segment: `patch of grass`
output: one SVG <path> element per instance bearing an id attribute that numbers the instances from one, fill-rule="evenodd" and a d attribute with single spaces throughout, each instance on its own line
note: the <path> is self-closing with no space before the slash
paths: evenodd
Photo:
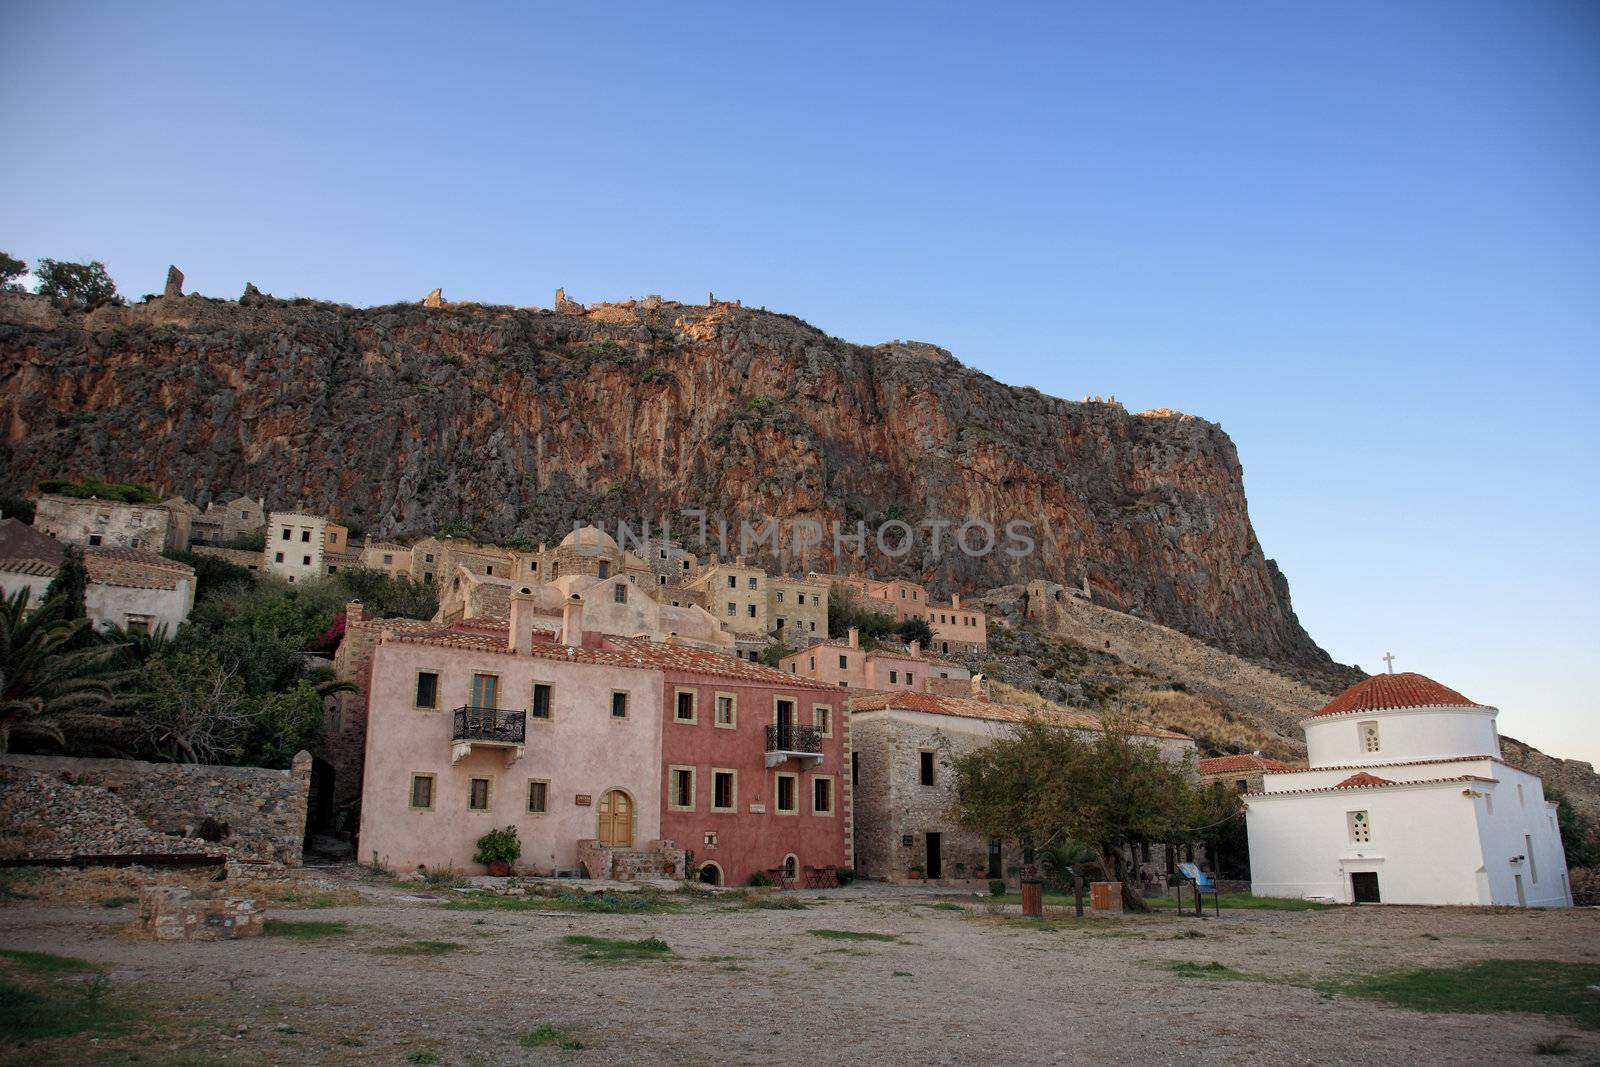
<path id="1" fill-rule="evenodd" d="M 422 940 L 394 946 L 386 946 L 375 950 L 381 954 L 400 956 L 430 956 L 445 955 L 462 949 L 466 946 L 459 943 L 429 940 Z"/>
<path id="2" fill-rule="evenodd" d="M 107 909 L 113 909 L 136 903 L 138 902 L 138 896 L 133 896 L 120 895 L 116 896 L 105 897 L 98 900 L 100 906 Z"/>
<path id="3" fill-rule="evenodd" d="M 1462 966 L 1436 967 L 1371 975 L 1340 984 L 1335 990 L 1352 996 L 1382 1001 L 1398 1007 L 1421 1011 L 1476 1013 L 1517 1011 L 1568 1018 L 1587 1029 L 1600 1029 L 1600 998 L 1591 987 L 1600 985 L 1600 965 L 1538 960 L 1493 959 Z"/>
<path id="4" fill-rule="evenodd" d="M 12 960 L 22 966 L 26 971 L 37 973 L 74 973 L 99 970 L 98 964 L 78 958 L 34 951 L 5 949 L 0 951 L 0 957 Z"/>
<path id="5" fill-rule="evenodd" d="M 518 1043 L 525 1048 L 555 1047 L 563 1051 L 571 1051 L 582 1050 L 585 1046 L 566 1029 L 550 1024 L 544 1024 L 534 1029 L 518 1035 Z"/>
<path id="6" fill-rule="evenodd" d="M 410 1063 L 424 1067 L 439 1063 L 439 1054 L 431 1050 L 419 1050 L 410 1054 L 406 1059 Z"/>
<path id="7" fill-rule="evenodd" d="M 1176 933 L 1172 935 L 1172 939 L 1197 939 L 1206 937 L 1206 934 L 1198 930 L 1190 929 Z"/>
<path id="8" fill-rule="evenodd" d="M 1441 940 L 1440 936 L 1429 932 L 1424 932 L 1419 935 L 1421 938 L 1436 942 Z"/>
<path id="9" fill-rule="evenodd" d="M 1291 911 L 1319 911 L 1341 906 L 1297 898 L 1260 897 L 1243 894 L 1224 893 L 1217 900 L 1222 909 Z M 1171 898 L 1147 898 L 1147 902 L 1153 909 L 1176 909 L 1177 901 Z M 1208 893 L 1205 904 L 1207 909 L 1211 909 L 1211 899 Z M 1186 906 L 1193 909 L 1193 901 L 1186 897 Z"/>
<path id="10" fill-rule="evenodd" d="M 445 902 L 444 907 L 451 910 L 572 911 L 603 913 L 634 913 L 673 909 L 683 906 L 680 902 L 667 899 L 661 894 L 642 891 L 638 893 L 592 895 L 563 891 L 556 895 L 502 896 L 494 893 L 480 892 L 455 897 Z"/>
<path id="11" fill-rule="evenodd" d="M 940 902 L 926 906 L 932 910 L 949 911 L 960 912 L 966 910 L 961 906 L 953 903 L 945 902 Z"/>
<path id="12" fill-rule="evenodd" d="M 102 978 L 69 988 L 60 986 L 32 987 L 0 981 L 0 1043 L 9 1044 L 64 1037 L 87 1033 L 102 1037 L 121 1034 L 143 1019 L 143 1014 L 108 998 L 108 985 Z"/>
<path id="13" fill-rule="evenodd" d="M 268 918 L 264 923 L 264 935 L 286 937 L 304 940 L 318 940 L 341 936 L 348 932 L 347 924 L 342 921 L 327 921 L 305 920 L 300 921 L 280 920 Z"/>
<path id="14" fill-rule="evenodd" d="M 902 971 L 892 971 L 892 977 L 913 977 L 912 972 Z"/>
<path id="15" fill-rule="evenodd" d="M 1551 1038 L 1536 1041 L 1532 1047 L 1533 1054 L 1538 1055 L 1563 1056 L 1572 1054 L 1571 1039 L 1569 1035 L 1558 1035 Z"/>
<path id="16" fill-rule="evenodd" d="M 795 897 L 781 897 L 765 895 L 760 895 L 747 898 L 746 907 L 757 910 L 805 910 L 810 906 L 805 902 Z"/>
<path id="17" fill-rule="evenodd" d="M 1241 981 L 1255 980 L 1251 976 L 1215 961 L 1202 963 L 1194 961 L 1170 961 L 1157 965 L 1178 975 L 1187 977 L 1208 978 Z"/>
<path id="18" fill-rule="evenodd" d="M 34 891 L 38 886 L 42 874 L 37 869 L 23 868 L 0 870 L 0 901 L 20 901 L 36 899 Z"/>
<path id="19" fill-rule="evenodd" d="M 826 929 L 813 929 L 806 932 L 814 936 L 832 940 L 857 941 L 895 942 L 899 939 L 896 935 L 868 932 Z"/>
<path id="20" fill-rule="evenodd" d="M 578 952 L 582 959 L 612 961 L 654 959 L 664 958 L 672 953 L 667 943 L 655 937 L 633 940 L 607 938 L 590 935 L 567 935 L 560 940 L 562 944 Z"/>

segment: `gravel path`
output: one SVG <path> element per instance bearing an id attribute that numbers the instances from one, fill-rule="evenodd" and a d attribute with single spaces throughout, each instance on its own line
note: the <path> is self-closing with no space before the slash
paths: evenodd
<path id="1" fill-rule="evenodd" d="M 143 1054 L 234 1063 L 514 1064 L 1161 1063 L 1483 1063 L 1521 1059 L 1539 1039 L 1573 1033 L 1574 1063 L 1600 1060 L 1600 1036 L 1559 1020 L 1523 1015 L 1430 1015 L 1324 995 L 1310 984 L 1356 973 L 1502 957 L 1600 962 L 1600 911 L 1530 912 L 1395 908 L 1336 909 L 1324 912 L 1232 912 L 1203 921 L 1166 914 L 1078 923 L 1062 917 L 1044 927 L 988 913 L 979 905 L 885 893 L 829 897 L 803 910 L 734 909 L 701 902 L 679 911 L 616 915 L 454 910 L 397 898 L 416 889 L 384 887 L 386 898 L 363 906 L 295 912 L 273 909 L 276 918 L 347 921 L 348 935 L 320 943 L 276 937 L 247 942 L 156 945 L 127 934 L 131 911 L 18 904 L 0 909 L 0 946 L 51 951 L 106 962 L 114 984 L 171 1011 L 170 1041 Z M 587 961 L 557 943 L 566 934 L 667 941 L 670 958 L 634 962 Z M 1218 962 L 1254 978 L 1246 981 L 1182 977 L 1163 966 L 1176 961 Z M 561 1027 L 584 1049 L 523 1048 L 516 1035 L 544 1024 Z M 442 956 L 395 956 L 378 950 L 423 940 L 458 942 L 466 948 Z M 810 933 L 819 929 L 891 934 L 895 941 L 837 940 Z M 12 1050 L 0 1062 L 39 1062 L 39 1050 Z"/>

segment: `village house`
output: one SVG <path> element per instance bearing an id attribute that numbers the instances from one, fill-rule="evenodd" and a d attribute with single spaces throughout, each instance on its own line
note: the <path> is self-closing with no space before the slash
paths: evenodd
<path id="1" fill-rule="evenodd" d="M 523 848 L 518 868 L 543 874 L 582 869 L 593 876 L 682 874 L 682 853 L 660 838 L 662 672 L 631 648 L 620 647 L 583 628 L 581 604 L 572 604 L 554 641 L 534 629 L 531 598 L 517 597 L 507 622 L 406 625 L 383 630 L 371 652 L 359 843 L 360 857 L 398 869 L 474 870 L 475 841 L 491 828 L 516 827 Z"/>
<path id="2" fill-rule="evenodd" d="M 956 825 L 951 813 L 955 800 L 950 761 L 1009 734 L 1017 724 L 1036 719 L 1073 730 L 1096 731 L 1104 727 L 1095 717 L 1063 708 L 1054 710 L 913 692 L 891 692 L 852 697 L 849 706 L 856 868 L 862 877 L 898 882 L 1004 879 L 1015 884 L 1022 861 L 1014 843 L 983 838 Z M 1159 747 L 1165 757 L 1179 763 L 1194 751 L 1194 742 L 1182 734 L 1141 726 L 1137 733 Z M 1154 878 L 1161 856 L 1147 852 L 1133 859 Z"/>
<path id="3" fill-rule="evenodd" d="M 136 504 L 44 493 L 35 502 L 34 528 L 63 542 L 92 547 L 141 549 L 156 553 L 187 548 L 189 543 L 189 514 L 166 504 Z"/>
<path id="4" fill-rule="evenodd" d="M 828 586 L 824 582 L 773 575 L 765 583 L 768 593 L 767 617 L 773 638 L 780 644 L 788 647 L 801 648 L 826 638 L 828 633 Z"/>
<path id="5" fill-rule="evenodd" d="M 1300 769 L 1290 764 L 1254 753 L 1198 759 L 1197 770 L 1201 785 L 1222 784 L 1240 793 L 1260 791 L 1264 774 L 1290 772 Z"/>
<path id="6" fill-rule="evenodd" d="M 1540 779 L 1503 762 L 1496 711 L 1417 673 L 1378 674 L 1352 686 L 1300 724 L 1306 736 L 1308 769 L 1264 773 L 1262 787 L 1245 795 L 1253 893 L 1262 896 L 1297 897 L 1353 903 L 1559 907 L 1572 905 L 1556 803 L 1546 799 Z"/>
<path id="7" fill-rule="evenodd" d="M 812 573 L 809 578 L 831 585 L 841 585 L 866 609 L 893 617 L 897 623 L 910 619 L 921 619 L 927 622 L 932 633 L 930 649 L 945 654 L 987 649 L 987 615 L 979 609 L 962 606 L 960 596 L 953 596 L 949 604 L 935 603 L 924 586 L 904 579 L 880 580 L 856 576 Z"/>
<path id="8" fill-rule="evenodd" d="M 744 660 L 702 651 L 654 645 L 650 658 L 663 672 L 662 774 L 662 834 L 692 853 L 695 877 L 708 884 L 743 885 L 756 873 L 766 873 L 774 882 L 798 886 L 831 884 L 837 868 L 851 865 L 851 796 L 848 776 L 849 726 L 841 693 Z"/>
<path id="9" fill-rule="evenodd" d="M 135 633 L 154 633 L 163 628 L 172 636 L 192 610 L 196 587 L 194 572 L 190 566 L 148 551 L 136 549 L 86 548 L 84 552 L 86 613 L 98 630 L 114 626 Z M 38 608 L 51 581 L 55 578 L 66 551 L 61 543 L 14 519 L 0 520 L 0 592 L 9 597 L 24 589 L 29 591 L 29 608 Z"/>
<path id="10" fill-rule="evenodd" d="M 411 577 L 412 557 L 410 548 L 396 542 L 384 541 L 374 541 L 369 539 L 362 547 L 360 558 L 362 567 L 387 574 L 391 577 Z"/>
<path id="11" fill-rule="evenodd" d="M 295 511 L 273 512 L 269 515 L 262 558 L 263 570 L 293 583 L 318 578 L 325 574 L 324 558 L 328 520 L 323 516 Z"/>
<path id="12" fill-rule="evenodd" d="M 768 577 L 764 569 L 748 563 L 745 557 L 740 556 L 731 561 L 715 560 L 695 570 L 683 583 L 686 588 L 698 591 L 705 597 L 706 608 L 719 619 L 727 630 L 741 637 L 764 640 L 771 627 L 768 621 L 769 598 Z"/>
<path id="13" fill-rule="evenodd" d="M 917 642 L 911 642 L 903 649 L 890 646 L 868 649 L 862 648 L 858 629 L 851 627 L 844 640 L 824 641 L 784 657 L 778 662 L 781 671 L 820 682 L 830 687 L 855 690 L 924 692 L 931 688 L 930 679 L 937 675 L 958 685 L 957 695 L 969 692 L 970 671 L 960 665 L 927 657 Z"/>
<path id="14" fill-rule="evenodd" d="M 225 502 L 212 502 L 202 514 L 202 520 L 220 526 L 220 539 L 225 542 L 262 532 L 267 524 L 267 512 L 263 498 L 251 499 L 240 496 Z"/>

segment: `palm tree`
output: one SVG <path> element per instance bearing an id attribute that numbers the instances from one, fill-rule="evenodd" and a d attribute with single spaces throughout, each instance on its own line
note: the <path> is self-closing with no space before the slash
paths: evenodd
<path id="1" fill-rule="evenodd" d="M 116 729 L 121 723 L 112 714 L 127 701 L 112 688 L 127 677 L 126 672 L 112 672 L 108 662 L 122 646 L 83 642 L 92 623 L 88 618 L 67 619 L 67 601 L 59 597 L 46 600 L 34 612 L 28 612 L 29 590 L 24 589 L 9 597 L 0 598 L 0 754 L 8 751 L 12 737 L 39 737 L 64 746 L 71 736 Z"/>

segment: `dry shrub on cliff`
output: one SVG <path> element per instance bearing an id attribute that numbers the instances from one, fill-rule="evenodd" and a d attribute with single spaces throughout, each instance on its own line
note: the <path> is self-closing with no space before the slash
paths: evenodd
<path id="1" fill-rule="evenodd" d="M 1137 720 L 1186 734 L 1196 740 L 1201 756 L 1239 752 L 1259 751 L 1273 755 L 1292 756 L 1283 746 L 1283 739 L 1240 720 L 1223 705 L 1214 700 L 1177 690 L 1125 691 L 1117 703 L 1118 708 Z"/>

